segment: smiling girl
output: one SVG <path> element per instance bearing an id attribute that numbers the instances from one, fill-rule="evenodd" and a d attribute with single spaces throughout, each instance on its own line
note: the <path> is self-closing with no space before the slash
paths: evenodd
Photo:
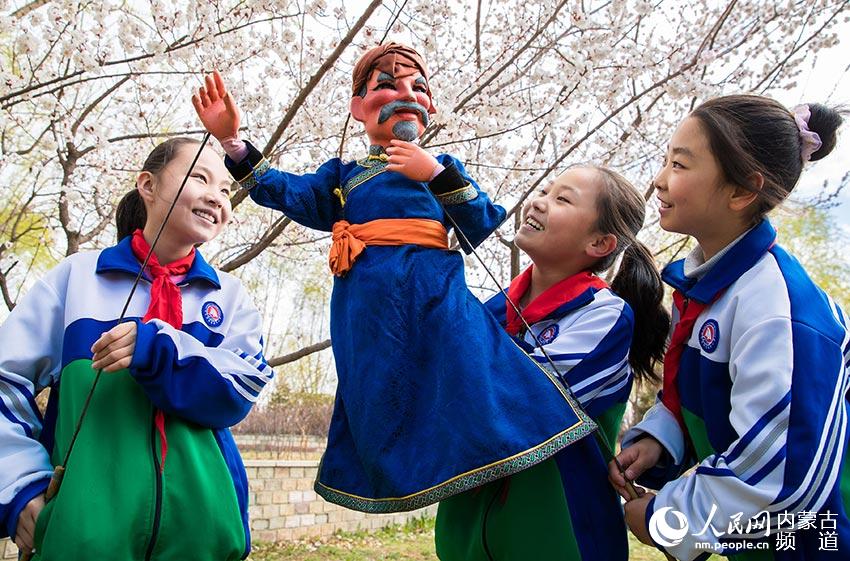
<path id="1" fill-rule="evenodd" d="M 240 559 L 251 549 L 247 521 L 247 480 L 238 451 L 227 427 L 237 424 L 248 412 L 272 372 L 263 359 L 260 316 L 237 279 L 208 265 L 195 246 L 217 237 L 230 219 L 229 176 L 217 154 L 204 148 L 166 226 L 128 308 L 127 321 L 116 324 L 119 311 L 199 145 L 194 139 L 175 138 L 157 146 L 149 155 L 132 191 L 120 202 L 117 214 L 120 243 L 103 251 L 79 253 L 65 259 L 33 287 L 0 327 L 0 518 L 3 533 L 13 537 L 21 551 L 35 551 L 35 559 Z M 44 493 L 55 466 L 62 461 L 97 369 L 104 371 L 80 429 L 59 494 L 45 505 Z M 44 419 L 36 406 L 35 397 L 48 386 L 51 390 Z"/>
<path id="2" fill-rule="evenodd" d="M 507 294 L 518 304 L 533 333 L 526 332 L 519 317 L 501 293 L 486 303 L 499 322 L 540 364 L 550 367 L 543 351 L 535 347 L 537 339 L 588 414 L 595 420 L 609 449 L 613 449 L 634 380 L 657 380 L 653 363 L 662 356 L 669 317 L 660 303 L 664 289 L 650 252 L 635 238 L 644 221 L 645 201 L 626 179 L 609 169 L 595 166 L 580 166 L 569 169 L 528 201 L 523 210 L 524 221 L 514 241 L 532 260 L 532 265 L 512 281 Z M 436 528 L 437 553 L 443 561 L 505 560 L 626 561 L 629 552 L 619 499 L 608 482 L 606 465 L 610 457 L 594 439 L 584 439 L 535 467 L 440 503 Z M 620 255 L 623 260 L 610 286 L 596 274 L 609 269 Z M 539 414 L 535 403 L 526 403 L 524 415 L 531 417 Z"/>
<path id="3" fill-rule="evenodd" d="M 664 362 L 663 393 L 644 420 L 626 434 L 619 459 L 630 479 L 644 474 L 643 483 L 659 491 L 626 504 L 627 524 L 642 542 L 658 545 L 681 560 L 703 559 L 705 548 L 741 559 L 814 560 L 850 557 L 850 524 L 846 512 L 850 476 L 846 469 L 848 376 L 845 365 L 850 343 L 844 312 L 808 277 L 801 264 L 776 244 L 776 233 L 765 215 L 791 193 L 807 161 L 824 158 L 834 148 L 841 115 L 822 105 L 800 106 L 792 112 L 773 100 L 758 96 L 738 95 L 713 99 L 701 105 L 680 124 L 670 141 L 663 167 L 655 179 L 663 229 L 693 236 L 699 244 L 689 256 L 664 268 L 663 279 L 674 288 L 674 330 Z M 646 527 L 667 528 L 673 520 L 659 521 L 671 508 L 686 520 L 690 530 L 683 536 L 650 535 Z M 622 492 L 623 478 L 612 462 L 609 475 Z M 751 525 L 770 518 L 770 529 Z M 776 537 L 777 530 L 786 530 L 789 535 Z"/>

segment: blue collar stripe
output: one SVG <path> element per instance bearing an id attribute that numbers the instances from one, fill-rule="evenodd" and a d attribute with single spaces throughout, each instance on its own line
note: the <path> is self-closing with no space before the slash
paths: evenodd
<path id="1" fill-rule="evenodd" d="M 131 250 L 131 237 L 127 236 L 116 245 L 102 250 L 97 263 L 96 273 L 100 274 L 108 272 L 121 272 L 134 276 L 139 273 L 140 264 Z M 204 281 L 220 289 L 221 287 L 217 273 L 205 260 L 197 249 L 194 261 L 183 282 Z M 145 273 L 144 278 L 150 282 L 149 278 Z"/>
<path id="2" fill-rule="evenodd" d="M 776 239 L 776 231 L 766 218 L 748 233 L 737 243 L 699 280 L 686 277 L 684 273 L 684 259 L 672 263 L 665 267 L 662 273 L 662 277 L 665 282 L 674 288 L 681 291 L 687 298 L 693 299 L 705 304 L 710 303 L 719 292 L 727 288 L 758 262 L 774 244 Z"/>

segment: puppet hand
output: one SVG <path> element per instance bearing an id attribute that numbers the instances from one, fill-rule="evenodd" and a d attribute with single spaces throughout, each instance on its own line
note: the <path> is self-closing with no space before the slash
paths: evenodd
<path id="1" fill-rule="evenodd" d="M 136 323 L 131 321 L 118 324 L 99 338 L 90 349 L 94 353 L 92 369 L 102 369 L 107 372 L 115 372 L 122 369 L 128 368 L 131 362 L 135 348 L 137 333 Z"/>
<path id="2" fill-rule="evenodd" d="M 389 157 L 387 169 L 391 171 L 395 171 L 414 181 L 426 182 L 433 179 L 435 169 L 440 165 L 437 160 L 423 149 L 414 143 L 393 139 L 387 150 Z"/>
<path id="3" fill-rule="evenodd" d="M 192 95 L 192 103 L 198 116 L 206 129 L 213 136 L 220 141 L 224 139 L 237 136 L 240 120 L 239 111 L 231 95 L 226 89 L 221 76 L 218 71 L 214 71 L 212 76 L 208 75 L 205 78 L 205 86 L 200 87 L 197 94 Z"/>
<path id="4" fill-rule="evenodd" d="M 617 491 L 627 500 L 631 499 L 626 487 L 626 477 L 630 482 L 637 478 L 647 470 L 658 463 L 664 450 L 661 444 L 654 437 L 646 436 L 629 447 L 622 450 L 617 458 L 625 473 L 625 479 L 618 469 L 616 462 L 612 460 L 609 464 L 609 479 Z"/>
<path id="5" fill-rule="evenodd" d="M 646 513 L 650 500 L 655 496 L 653 493 L 645 492 L 639 498 L 626 502 L 624 506 L 625 512 L 625 519 L 628 526 L 638 540 L 647 545 L 654 546 L 654 543 L 648 531 L 646 524 Z"/>
<path id="6" fill-rule="evenodd" d="M 42 493 L 29 501 L 19 515 L 14 541 L 21 552 L 32 552 L 34 547 L 34 537 L 36 522 L 39 515 L 45 504 L 44 494 Z"/>

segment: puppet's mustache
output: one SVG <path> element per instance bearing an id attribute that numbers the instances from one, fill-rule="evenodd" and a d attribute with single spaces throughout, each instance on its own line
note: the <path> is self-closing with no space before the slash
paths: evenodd
<path id="1" fill-rule="evenodd" d="M 414 110 L 420 114 L 423 124 L 427 127 L 429 123 L 429 116 L 426 108 L 419 104 L 414 102 L 396 100 L 386 104 L 381 109 L 378 118 L 378 124 L 382 123 L 389 119 L 397 110 L 405 109 Z"/>

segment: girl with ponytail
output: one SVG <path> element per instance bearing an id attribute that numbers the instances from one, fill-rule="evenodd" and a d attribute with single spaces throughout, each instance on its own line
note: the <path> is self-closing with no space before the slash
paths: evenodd
<path id="1" fill-rule="evenodd" d="M 535 335 L 584 408 L 600 427 L 601 434 L 613 450 L 633 382 L 658 381 L 654 365 L 662 356 L 670 319 L 662 304 L 662 282 L 649 251 L 636 238 L 644 220 L 645 201 L 631 184 L 619 174 L 600 166 L 584 165 L 568 170 L 529 200 L 523 210 L 523 223 L 514 242 L 532 259 L 532 265 L 511 282 L 508 294 L 519 306 L 533 333 L 525 332 L 523 324 L 501 293 L 487 302 L 488 308 L 522 347 L 545 368 L 549 363 L 535 343 Z M 626 561 L 629 548 L 619 498 L 607 479 L 607 460 L 594 438 L 585 438 L 545 461 L 522 472 L 443 501 L 438 510 L 436 534 L 437 553 L 441 560 L 536 559 Z M 610 286 L 598 274 L 612 267 L 621 255 L 621 265 Z M 528 403 L 528 418 L 535 417 L 535 403 Z"/>
<path id="2" fill-rule="evenodd" d="M 155 147 L 136 179 L 136 188 L 122 199 L 117 212 L 119 242 L 113 247 L 70 255 L 35 284 L 0 326 L 0 493 L 0 537 L 11 536 L 22 553 L 32 555 L 32 561 L 81 561 L 90 559 L 243 560 L 250 553 L 247 477 L 229 428 L 245 417 L 273 373 L 263 358 L 261 316 L 238 279 L 207 264 L 196 246 L 214 239 L 231 218 L 230 178 L 218 154 L 189 138 L 173 138 Z M 47 502 L 45 493 L 57 465 L 67 466 L 59 493 Z M 34 398 L 50 387 L 45 416 L 40 414 Z M 132 293 L 123 322 L 117 323 L 121 304 Z M 147 255 L 152 251 L 139 284 L 133 284 Z M 160 238 L 154 242 L 165 217 L 169 216 Z"/>
<path id="3" fill-rule="evenodd" d="M 807 162 L 824 158 L 834 147 L 842 115 L 826 106 L 811 103 L 790 111 L 772 99 L 747 94 L 713 98 L 695 109 L 679 126 L 669 142 L 663 167 L 655 177 L 662 229 L 692 236 L 699 244 L 689 256 L 664 268 L 662 279 L 673 287 L 675 325 L 664 361 L 662 395 L 643 420 L 625 434 L 619 460 L 627 476 L 657 490 L 625 504 L 626 522 L 639 539 L 683 560 L 702 559 L 707 550 L 739 560 L 771 559 L 792 560 L 850 559 L 850 474 L 847 469 L 847 400 L 850 339 L 846 315 L 808 276 L 801 264 L 776 244 L 776 232 L 765 216 L 791 193 Z M 623 478 L 614 462 L 610 466 L 611 481 L 625 494 Z M 687 521 L 685 535 L 665 536 L 663 531 Z"/>

